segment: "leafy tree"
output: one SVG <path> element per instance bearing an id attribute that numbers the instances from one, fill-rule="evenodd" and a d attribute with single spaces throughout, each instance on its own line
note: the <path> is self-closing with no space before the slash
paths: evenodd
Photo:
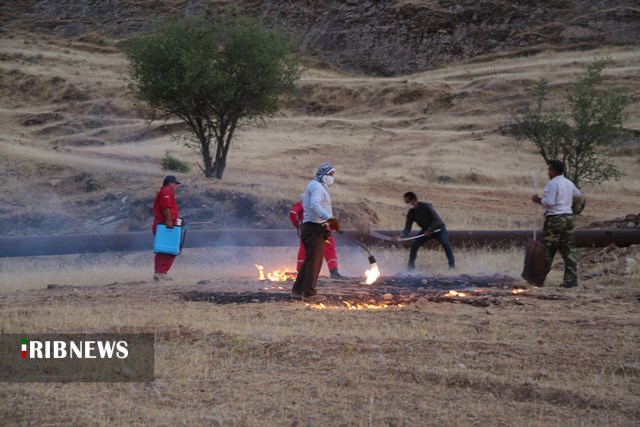
<path id="1" fill-rule="evenodd" d="M 622 172 L 608 160 L 607 148 L 612 146 L 624 133 L 622 125 L 625 118 L 623 111 L 629 100 L 619 91 L 600 88 L 604 80 L 603 71 L 607 67 L 608 59 L 597 59 L 592 62 L 570 87 L 564 98 L 566 102 L 566 111 L 551 110 L 546 112 L 543 107 L 551 91 L 546 80 L 540 80 L 534 85 L 535 103 L 533 108 L 529 107 L 515 118 L 517 137 L 531 140 L 545 161 L 556 159 L 564 161 L 566 168 L 565 175 L 579 187 L 581 183 L 590 182 L 597 183 L 610 179 L 618 179 Z"/>
<path id="2" fill-rule="evenodd" d="M 185 122 L 191 131 L 186 144 L 201 153 L 203 165 L 199 165 L 206 177 L 222 178 L 226 166 L 229 149 L 239 127 L 246 122 L 271 117 L 279 111 L 281 95 L 292 90 L 302 67 L 296 54 L 299 46 L 281 29 L 266 29 L 258 19 L 228 14 L 213 20 L 202 18 L 186 18 L 162 24 L 149 33 L 131 38 L 125 43 L 124 53 L 129 62 L 129 76 L 133 80 L 136 97 L 154 108 L 153 120 L 160 112 L 165 118 L 176 116 Z"/>

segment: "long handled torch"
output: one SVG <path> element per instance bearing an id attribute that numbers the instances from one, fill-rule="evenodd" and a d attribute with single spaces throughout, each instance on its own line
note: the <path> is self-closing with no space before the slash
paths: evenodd
<path id="1" fill-rule="evenodd" d="M 340 231 L 339 233 L 355 243 L 360 247 L 367 252 L 368 256 L 368 260 L 371 266 L 371 268 L 365 272 L 367 277 L 365 284 L 370 285 L 376 281 L 380 274 L 376 261 L 375 257 L 371 253 L 367 247 L 360 242 L 348 235 Z"/>
<path id="2" fill-rule="evenodd" d="M 339 234 L 346 237 L 350 240 L 355 243 L 368 253 L 368 261 L 372 264 L 376 264 L 376 260 L 367 247 L 363 244 L 354 238 L 353 238 L 347 234 L 345 234 L 342 230 L 338 232 L 340 233 Z"/>

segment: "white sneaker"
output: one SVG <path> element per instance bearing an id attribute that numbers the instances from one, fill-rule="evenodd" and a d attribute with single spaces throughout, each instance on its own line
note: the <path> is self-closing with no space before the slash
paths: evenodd
<path id="1" fill-rule="evenodd" d="M 171 281 L 172 279 L 167 274 L 159 273 L 154 273 L 154 277 L 153 275 L 154 281 Z"/>

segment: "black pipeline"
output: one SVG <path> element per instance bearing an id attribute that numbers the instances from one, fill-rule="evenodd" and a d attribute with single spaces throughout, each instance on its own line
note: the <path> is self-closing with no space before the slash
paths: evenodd
<path id="1" fill-rule="evenodd" d="M 140 232 L 30 236 L 20 236 L 0 237 L 0 257 L 12 257 L 130 251 L 150 251 L 153 246 L 153 237 L 150 231 Z M 299 239 L 294 230 L 244 230 L 192 230 L 185 244 L 184 248 L 215 247 L 298 247 Z M 450 243 L 457 247 L 504 247 L 523 244 L 532 238 L 532 230 L 448 230 Z M 622 247 L 640 243 L 640 229 L 602 229 L 598 230 L 576 230 L 576 247 L 603 247 L 613 244 Z M 341 234 L 336 234 L 336 240 L 339 246 L 351 246 L 374 245 L 392 247 L 397 247 L 398 243 L 381 239 L 359 231 L 345 231 Z M 391 237 L 400 233 L 396 230 L 380 230 L 376 232 Z M 405 246 L 409 246 L 411 241 L 399 242 Z"/>

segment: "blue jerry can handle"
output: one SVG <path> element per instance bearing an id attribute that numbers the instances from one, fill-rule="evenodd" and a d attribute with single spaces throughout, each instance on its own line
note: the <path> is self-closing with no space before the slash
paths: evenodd
<path id="1" fill-rule="evenodd" d="M 156 235 L 154 239 L 154 245 L 153 249 L 154 253 L 163 253 L 176 256 L 180 254 L 182 250 L 186 236 L 186 232 L 188 227 L 186 221 L 183 220 L 183 224 L 180 226 L 175 226 L 169 230 L 162 224 L 157 225 Z"/>

